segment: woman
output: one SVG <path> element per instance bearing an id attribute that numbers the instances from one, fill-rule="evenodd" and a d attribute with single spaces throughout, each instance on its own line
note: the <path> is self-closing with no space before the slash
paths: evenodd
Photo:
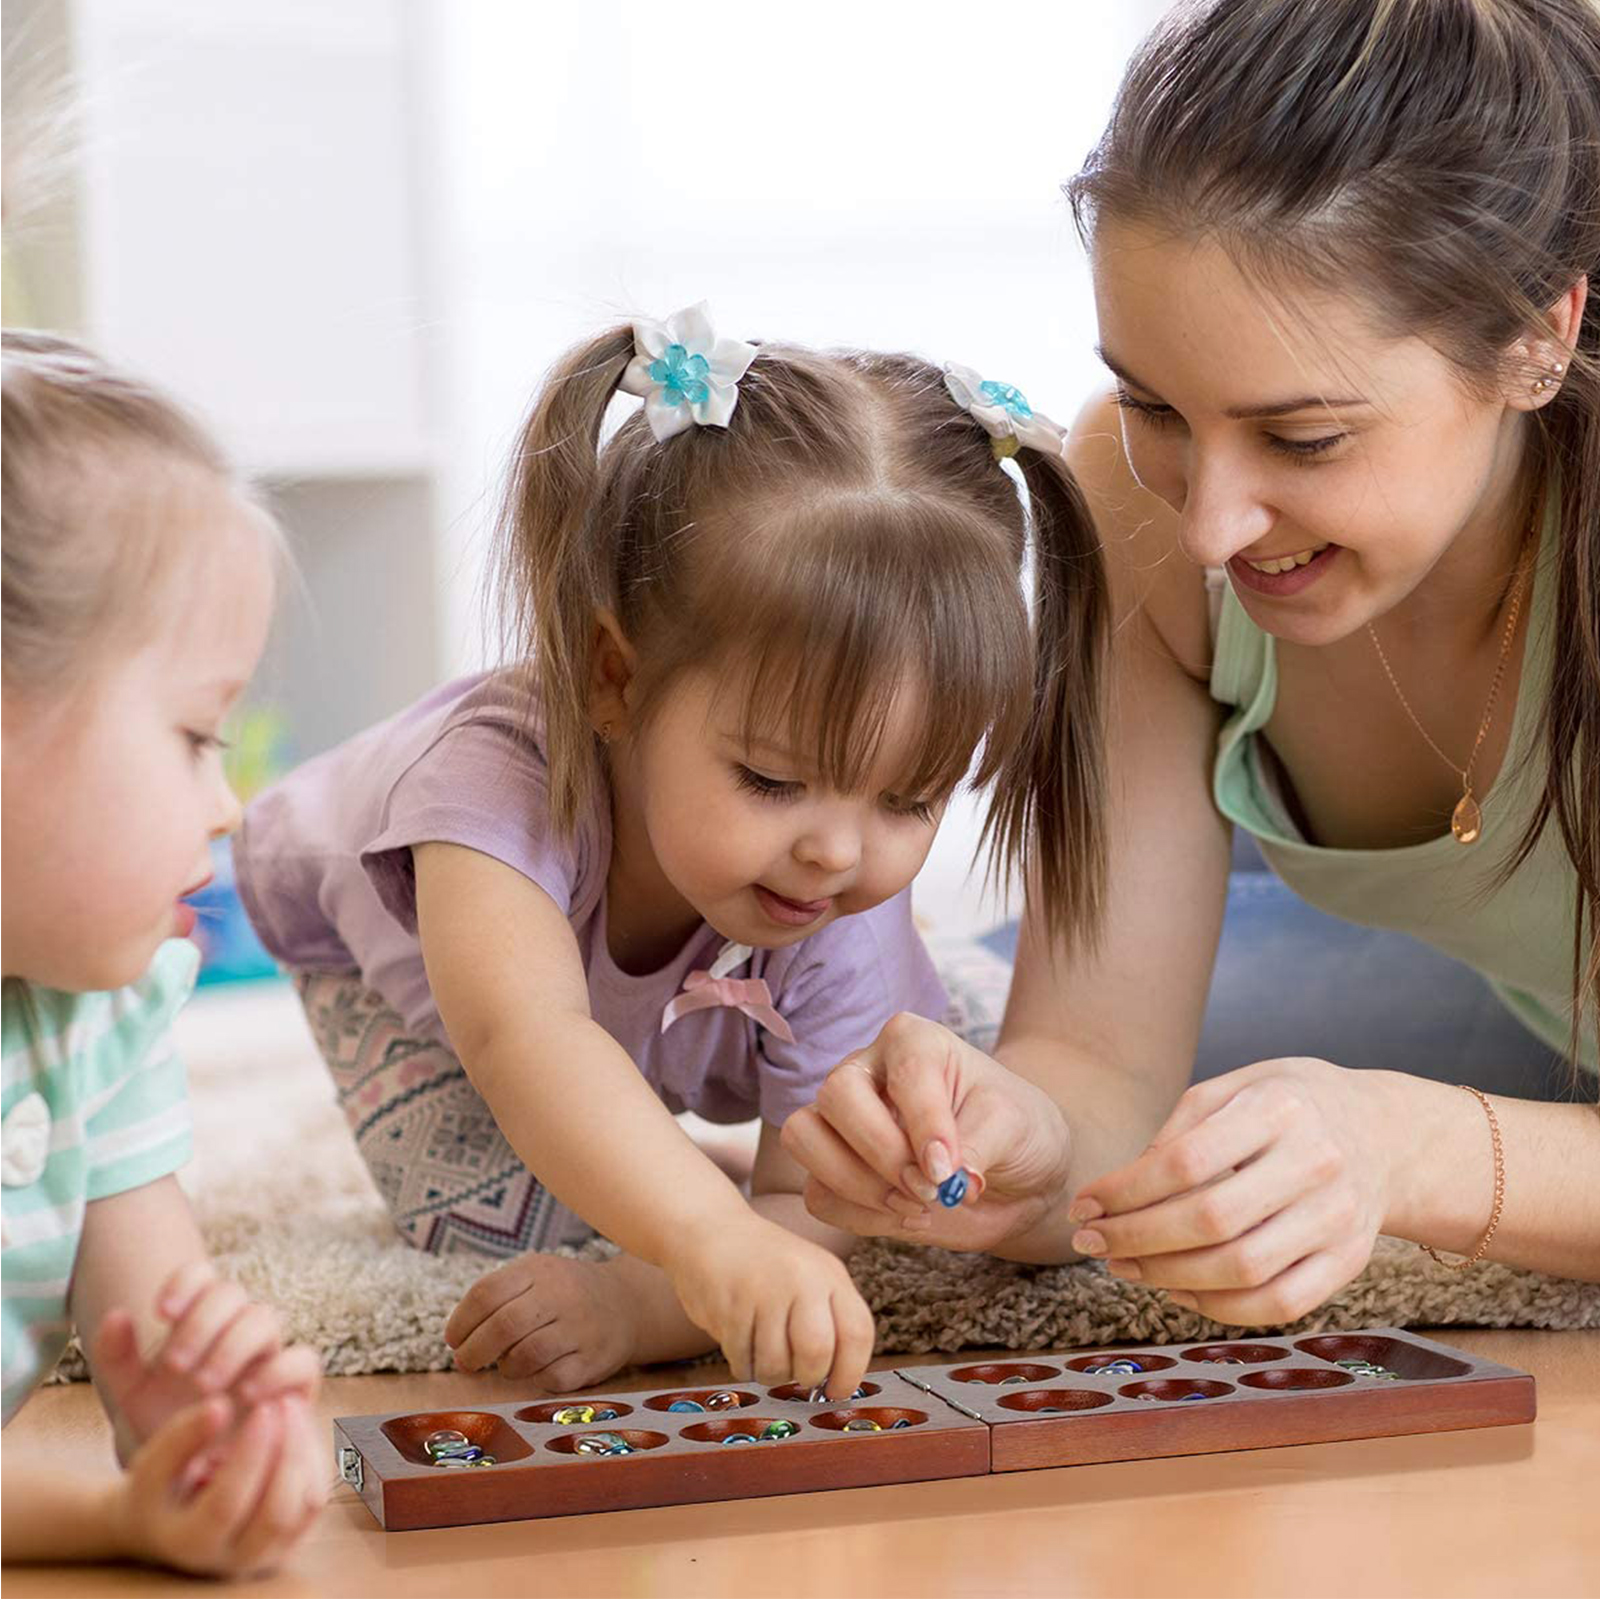
<path id="1" fill-rule="evenodd" d="M 837 1225 L 1039 1262 L 1086 1253 L 1224 1323 L 1286 1322 L 1319 1305 L 1364 1268 L 1377 1234 L 1566 1275 L 1600 1278 L 1600 1120 L 1593 1105 L 1600 889 L 1600 320 L 1587 288 L 1600 258 L 1600 13 L 1586 0 L 1222 0 L 1178 15 L 1149 40 L 1131 67 L 1106 134 L 1068 192 L 1091 252 L 1104 358 L 1117 386 L 1079 418 L 1072 456 L 1104 539 L 1117 604 L 1107 711 L 1109 846 L 1104 904 L 1085 936 L 1052 940 L 1037 904 L 1027 914 L 997 1063 L 927 1023 L 900 1017 L 786 1126 L 784 1143 L 811 1172 L 810 1208 Z M 1226 895 L 1230 821 L 1255 834 L 1271 865 L 1306 899 L 1349 920 L 1409 931 L 1483 972 L 1525 1026 L 1571 1061 L 1581 1104 L 1504 1099 L 1414 1075 L 1297 1057 L 1258 1061 L 1188 1089 Z M 978 1174 L 977 1199 L 949 1213 L 930 1202 L 954 1165 Z"/>

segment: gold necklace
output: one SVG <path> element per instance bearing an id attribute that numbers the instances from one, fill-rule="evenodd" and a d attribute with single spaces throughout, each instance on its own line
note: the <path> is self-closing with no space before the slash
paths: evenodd
<path id="1" fill-rule="evenodd" d="M 1519 560 L 1519 570 L 1512 590 L 1510 610 L 1488 699 L 1466 767 L 1461 769 L 1440 748 L 1420 722 L 1401 689 L 1371 622 L 1366 628 L 1388 679 L 1409 719 L 1427 744 L 1453 772 L 1459 772 L 1462 782 L 1462 796 L 1451 815 L 1451 834 L 1461 845 L 1470 845 L 1480 838 L 1483 825 L 1481 805 L 1473 795 L 1471 776 L 1482 743 L 1490 725 L 1507 663 L 1510 645 L 1516 629 L 1528 567 L 1526 560 Z"/>

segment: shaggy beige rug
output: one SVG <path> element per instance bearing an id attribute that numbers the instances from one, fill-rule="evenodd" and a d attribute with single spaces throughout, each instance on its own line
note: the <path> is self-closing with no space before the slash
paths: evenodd
<path id="1" fill-rule="evenodd" d="M 329 1080 L 289 995 L 266 988 L 243 1016 L 186 1024 L 196 1130 L 196 1159 L 183 1175 L 219 1267 L 285 1314 L 291 1337 L 319 1348 L 331 1374 L 445 1369 L 451 1362 L 440 1330 L 462 1292 L 492 1264 L 474 1256 L 423 1256 L 400 1242 L 346 1132 Z M 1096 1265 L 1042 1268 L 874 1241 L 862 1244 L 850 1265 L 877 1318 L 881 1352 L 951 1351 L 978 1346 L 1041 1349 L 1129 1342 L 1176 1342 L 1210 1336 L 1218 1327 L 1145 1288 L 1112 1278 Z M 1600 1328 L 1600 1287 L 1492 1265 L 1448 1273 L 1411 1244 L 1385 1239 L 1364 1274 L 1296 1329 L 1335 1329 L 1376 1325 Z M 75 1377 L 82 1367 L 68 1356 L 59 1375 Z"/>

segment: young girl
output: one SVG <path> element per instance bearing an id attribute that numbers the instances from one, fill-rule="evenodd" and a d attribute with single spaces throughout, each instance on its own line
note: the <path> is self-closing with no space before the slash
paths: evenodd
<path id="1" fill-rule="evenodd" d="M 303 768 L 252 805 L 236 849 L 242 894 L 267 945 L 293 970 L 362 1152 L 403 1233 L 420 1248 L 514 1254 L 470 1290 L 444 1330 L 463 1369 L 491 1364 L 557 1391 L 593 1382 L 624 1364 L 723 1349 L 737 1376 L 852 1390 L 872 1351 L 873 1323 L 840 1260 L 845 1236 L 811 1222 L 776 1132 L 835 1063 L 899 1010 L 939 1017 L 946 1002 L 911 922 L 908 892 L 952 789 L 968 770 L 996 791 L 990 831 L 1002 866 L 1025 855 L 1067 906 L 1058 841 L 1095 815 L 1093 663 L 1102 602 L 1096 546 L 1061 456 L 1062 435 L 1013 389 L 903 356 L 749 345 L 715 337 L 702 308 L 597 336 L 559 364 L 524 427 L 504 521 L 504 572 L 518 629 L 515 667 L 451 686 Z M 685 1107 L 717 1122 L 764 1122 L 748 1201 L 672 1120 Z M 574 1235 L 568 1208 L 627 1252 L 604 1265 L 533 1253 Z M 598 450 L 603 417 L 620 389 L 646 400 Z M 1020 580 L 1031 530 L 1037 594 L 1033 623 Z M 1032 514 L 999 459 L 1015 455 Z"/>
<path id="2" fill-rule="evenodd" d="M 193 911 L 177 902 L 206 879 L 209 841 L 234 827 L 239 807 L 221 772 L 219 728 L 261 652 L 272 601 L 274 535 L 209 442 L 167 399 L 54 336 L 7 332 L 4 336 L 3 473 L 4 1416 L 7 1423 L 52 1366 L 76 1324 L 127 1470 L 109 1481 L 72 1481 L 38 1459 L 7 1458 L 3 1480 L 6 1560 L 143 1558 L 206 1574 L 248 1574 L 276 1566 L 316 1516 L 326 1476 L 309 1406 L 319 1383 L 314 1353 L 282 1347 L 272 1313 L 215 1276 L 174 1173 L 190 1152 L 183 1074 L 166 1032 L 194 982 Z"/>
<path id="3" fill-rule="evenodd" d="M 1468 1257 L 1600 1279 L 1600 1125 L 1595 1103 L 1600 903 L 1600 320 L 1588 281 L 1600 262 L 1600 13 L 1586 0 L 1221 0 L 1174 14 L 1132 65 L 1104 139 L 1069 190 L 1091 247 L 1103 353 L 1117 387 L 1075 430 L 1074 460 L 1104 533 L 1117 609 L 1108 762 L 1117 797 L 1104 939 L 1053 949 L 1038 895 L 1025 926 L 999 1068 L 930 1024 L 899 1027 L 787 1127 L 789 1148 L 817 1177 L 817 1215 L 864 1232 L 899 1232 L 909 1214 L 918 1238 L 1037 1260 L 1087 1253 L 1223 1323 L 1283 1323 L 1312 1310 L 1364 1268 L 1379 1231 Z M 1193 1063 L 1227 883 L 1229 820 L 1255 834 L 1270 865 L 1308 901 L 1352 921 L 1403 930 L 1476 967 L 1523 1026 L 1523 1057 L 1567 1055 L 1577 1104 L 1488 1095 L 1452 1051 L 1431 1062 L 1363 1023 L 1369 996 L 1353 983 L 1337 1005 L 1346 1043 L 1402 1070 L 1363 1070 L 1305 1054 L 1257 1061 L 1181 1093 Z M 955 1144 L 989 1179 L 983 1200 L 949 1219 L 884 1194 L 902 1167 L 931 1140 Z M 1400 1024 L 1425 1043 L 1450 1029 L 1417 983 Z M 1310 961 L 1296 976 L 1309 1004 L 1328 978 Z"/>

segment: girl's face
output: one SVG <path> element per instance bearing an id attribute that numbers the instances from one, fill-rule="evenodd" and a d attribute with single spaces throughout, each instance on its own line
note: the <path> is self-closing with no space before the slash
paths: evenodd
<path id="1" fill-rule="evenodd" d="M 902 891 L 924 863 L 943 810 L 944 798 L 894 793 L 894 776 L 905 769 L 915 729 L 915 706 L 906 700 L 895 706 L 874 768 L 859 792 L 841 793 L 821 781 L 808 758 L 787 748 L 787 728 L 772 728 L 769 742 L 745 746 L 740 701 L 707 672 L 690 672 L 675 684 L 643 734 L 627 748 L 627 788 L 637 804 L 655 861 L 674 890 L 726 939 L 766 949 L 794 943 L 842 916 L 863 912 Z"/>
<path id="2" fill-rule="evenodd" d="M 1093 261 L 1102 355 L 1117 377 L 1126 455 L 1139 481 L 1178 512 L 1181 552 L 1196 565 L 1227 566 L 1232 586 L 1254 621 L 1276 636 L 1303 644 L 1330 644 L 1398 605 L 1441 562 L 1472 574 L 1485 553 L 1499 559 L 1508 519 L 1516 517 L 1522 414 L 1503 399 L 1472 397 L 1444 358 L 1423 341 L 1378 333 L 1358 302 L 1309 288 L 1295 295 L 1268 295 L 1215 241 L 1178 238 L 1106 216 L 1098 225 Z"/>
<path id="3" fill-rule="evenodd" d="M 172 614 L 144 647 L 103 667 L 84 690 L 68 700 L 7 695 L 4 710 L 3 837 L 4 973 L 68 991 L 122 987 L 143 973 L 161 942 L 192 927 L 192 913 L 176 904 L 210 877 L 209 844 L 237 826 L 240 805 L 221 771 L 221 725 L 257 665 L 267 635 L 275 583 L 263 532 L 221 489 L 204 533 L 173 536 L 201 552 L 164 601 Z"/>

